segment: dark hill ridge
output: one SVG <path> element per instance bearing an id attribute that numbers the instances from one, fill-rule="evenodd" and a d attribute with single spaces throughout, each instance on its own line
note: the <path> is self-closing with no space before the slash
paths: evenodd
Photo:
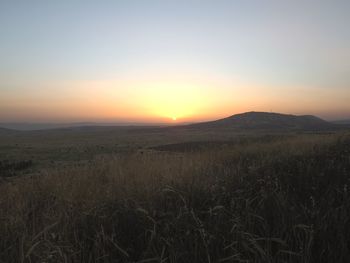
<path id="1" fill-rule="evenodd" d="M 225 128 L 241 130 L 330 130 L 337 129 L 338 125 L 333 124 L 314 116 L 310 115 L 305 115 L 301 116 L 282 114 L 278 113 L 256 112 L 248 112 L 244 113 L 235 115 L 226 118 L 213 121 L 187 125 L 188 128 L 208 128 L 210 129 Z"/>
<path id="2" fill-rule="evenodd" d="M 11 133 L 16 132 L 13 130 L 9 129 L 0 127 L 0 135 L 10 134 Z"/>
<path id="3" fill-rule="evenodd" d="M 244 113 L 238 114 L 229 117 L 213 121 L 199 123 L 176 125 L 178 126 L 163 126 L 159 125 L 151 126 L 144 126 L 140 125 L 132 126 L 108 126 L 103 125 L 87 126 L 82 126 L 76 125 L 68 127 L 43 130 L 42 133 L 48 130 L 55 131 L 82 131 L 93 132 L 98 131 L 102 132 L 123 131 L 131 131 L 140 133 L 145 132 L 155 132 L 177 130 L 196 130 L 200 131 L 205 129 L 216 130 L 252 131 L 324 131 L 328 131 L 350 129 L 350 125 L 328 122 L 312 115 L 305 115 L 299 116 L 286 114 L 262 112 L 248 112 Z M 0 127 L 0 135 L 12 134 L 19 131 L 17 130 Z"/>

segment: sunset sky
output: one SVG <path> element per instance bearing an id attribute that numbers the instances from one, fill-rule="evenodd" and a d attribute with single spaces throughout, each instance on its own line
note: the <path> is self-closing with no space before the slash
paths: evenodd
<path id="1" fill-rule="evenodd" d="M 74 1 L 1 0 L 0 5 L 0 122 L 62 122 L 95 121 L 166 122 L 199 121 L 219 118 L 247 111 L 268 111 L 297 114 L 313 114 L 328 119 L 350 118 L 350 1 L 302 1 L 274 1 L 174 0 Z"/>

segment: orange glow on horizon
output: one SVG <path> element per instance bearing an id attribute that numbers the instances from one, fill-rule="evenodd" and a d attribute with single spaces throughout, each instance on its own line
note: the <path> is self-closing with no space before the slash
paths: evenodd
<path id="1" fill-rule="evenodd" d="M 93 121 L 122 122 L 162 123 L 179 122 L 193 122 L 213 120 L 248 111 L 269 111 L 296 114 L 313 114 L 321 117 L 341 114 L 349 110 L 347 90 L 335 94 L 328 90 L 323 90 L 315 97 L 305 96 L 305 89 L 310 94 L 315 94 L 316 90 L 312 87 L 278 86 L 265 85 L 217 75 L 205 76 L 193 74 L 183 75 L 168 75 L 161 73 L 153 73 L 135 76 L 130 76 L 117 78 L 113 80 L 65 81 L 59 81 L 52 83 L 30 83 L 30 86 L 37 87 L 38 92 L 20 94 L 9 91 L 4 98 L 0 98 L 0 117 L 1 121 L 68 122 Z M 61 91 L 53 97 L 54 91 L 59 89 Z M 336 105 L 332 101 L 340 102 Z"/>

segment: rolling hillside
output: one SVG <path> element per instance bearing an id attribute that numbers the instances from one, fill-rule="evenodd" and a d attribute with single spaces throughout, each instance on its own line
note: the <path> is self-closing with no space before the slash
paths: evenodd
<path id="1" fill-rule="evenodd" d="M 211 129 L 224 128 L 242 130 L 330 130 L 337 129 L 338 125 L 333 124 L 314 116 L 308 115 L 299 116 L 276 113 L 258 112 L 249 112 L 235 115 L 226 118 L 213 121 L 194 124 L 188 125 L 186 127 L 195 129 L 200 128 L 207 128 Z"/>

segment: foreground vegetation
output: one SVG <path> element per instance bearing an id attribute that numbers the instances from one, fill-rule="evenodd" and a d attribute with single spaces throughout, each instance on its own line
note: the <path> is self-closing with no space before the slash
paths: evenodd
<path id="1" fill-rule="evenodd" d="M 192 151 L 176 151 L 184 147 L 164 147 L 147 150 L 110 154 L 75 166 L 51 168 L 30 176 L 10 177 L 0 183 L 0 262 L 350 262 L 350 197 L 349 193 L 350 163 L 350 136 L 346 134 L 330 135 L 305 135 L 257 139 L 240 143 L 225 144 L 218 147 L 197 147 Z"/>

